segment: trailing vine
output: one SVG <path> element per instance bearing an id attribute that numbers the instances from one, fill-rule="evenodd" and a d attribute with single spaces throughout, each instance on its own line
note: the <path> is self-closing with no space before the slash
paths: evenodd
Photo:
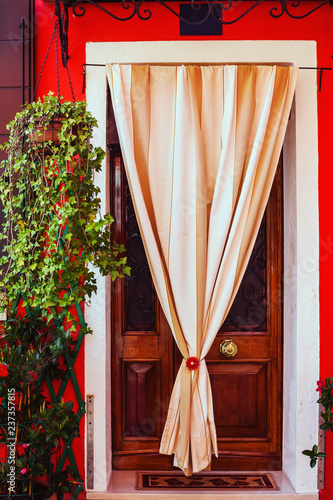
<path id="1" fill-rule="evenodd" d="M 0 181 L 0 194 L 5 218 L 0 235 L 5 242 L 1 258 L 0 289 L 2 293 L 0 306 L 3 310 L 8 308 L 19 295 L 24 298 L 23 306 L 38 307 L 42 315 L 48 320 L 60 314 L 70 321 L 74 320 L 71 309 L 75 302 L 88 301 L 97 288 L 95 270 L 114 279 L 130 273 L 124 254 L 124 247 L 111 242 L 111 226 L 113 219 L 109 213 L 101 217 L 101 202 L 98 189 L 94 184 L 94 173 L 99 172 L 105 155 L 102 149 L 93 147 L 91 140 L 96 121 L 87 110 L 84 102 L 61 101 L 50 92 L 44 99 L 26 105 L 8 126 L 10 133 L 9 140 L 4 147 L 8 157 L 2 164 L 2 173 Z M 48 128 L 55 121 L 59 142 L 48 140 Z M 75 330 L 75 321 L 71 328 Z"/>

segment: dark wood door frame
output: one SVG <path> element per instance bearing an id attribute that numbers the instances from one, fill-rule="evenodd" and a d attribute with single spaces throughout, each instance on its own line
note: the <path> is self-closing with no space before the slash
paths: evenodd
<path id="1" fill-rule="evenodd" d="M 280 164 L 266 211 L 264 229 L 267 235 L 263 254 L 267 263 L 264 274 L 266 282 L 262 301 L 254 316 L 258 316 L 260 308 L 265 307 L 265 321 L 252 321 L 252 325 L 234 325 L 235 320 L 229 317 L 218 334 L 206 359 L 212 382 L 215 417 L 218 435 L 219 459 L 213 458 L 212 467 L 216 469 L 253 470 L 280 470 L 282 449 L 282 272 L 283 268 L 282 213 L 282 169 Z M 153 305 L 155 319 L 147 331 L 129 328 L 129 320 L 125 313 L 126 293 L 132 284 L 120 279 L 113 287 L 111 314 L 112 348 L 112 386 L 113 468 L 118 469 L 172 469 L 173 457 L 158 454 L 159 443 L 165 420 L 174 378 L 180 359 L 166 321 L 157 300 Z M 112 212 L 115 218 L 114 233 L 116 241 L 125 241 L 125 200 L 128 195 L 125 185 L 125 175 L 118 145 L 113 145 L 110 150 L 110 163 Z M 220 355 L 219 346 L 222 340 L 233 338 L 240 350 L 234 359 L 227 359 Z M 246 286 L 251 286 L 251 276 Z M 257 306 L 254 300 L 250 307 Z"/>

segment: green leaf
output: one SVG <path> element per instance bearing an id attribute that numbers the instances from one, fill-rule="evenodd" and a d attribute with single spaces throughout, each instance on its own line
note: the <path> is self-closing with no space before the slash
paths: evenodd
<path id="1" fill-rule="evenodd" d="M 312 451 L 308 450 L 303 450 L 302 453 L 303 454 L 307 456 L 312 456 Z"/>

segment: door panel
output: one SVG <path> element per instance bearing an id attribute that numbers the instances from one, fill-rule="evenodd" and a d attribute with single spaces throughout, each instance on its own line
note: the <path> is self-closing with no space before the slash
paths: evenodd
<path id="1" fill-rule="evenodd" d="M 281 326 L 282 228 L 281 171 L 280 167 L 247 270 L 233 305 L 206 358 L 212 386 L 215 420 L 218 438 L 219 458 L 213 458 L 212 469 L 256 470 L 263 469 L 274 470 L 281 468 L 282 371 L 282 335 Z M 158 451 L 175 375 L 181 362 L 181 356 L 174 342 L 154 289 L 138 227 L 118 145 L 110 146 L 111 211 L 115 218 L 114 239 L 125 243 L 128 253 L 128 262 L 132 269 L 132 277 L 117 281 L 113 285 L 111 301 L 112 361 L 112 392 L 113 468 L 118 469 L 172 469 L 173 457 L 160 455 Z M 238 354 L 233 358 L 225 358 L 220 351 L 220 344 L 227 339 L 233 340 L 238 345 Z"/>
<path id="2" fill-rule="evenodd" d="M 123 360 L 124 400 L 124 406 L 123 410 L 125 417 L 125 432 L 124 437 L 141 437 L 158 438 L 158 430 L 154 420 L 154 401 L 159 398 L 157 380 L 159 379 L 160 365 L 159 360 L 155 361 L 145 361 L 135 362 Z"/>
<path id="3" fill-rule="evenodd" d="M 212 388 L 217 433 L 219 438 L 266 437 L 267 431 L 267 399 L 266 386 L 268 367 L 268 363 L 260 362 L 241 363 L 235 361 L 231 364 L 223 363 L 219 362 L 215 363 L 210 363 L 209 368 L 210 377 Z M 242 394 L 242 405 L 239 404 L 239 394 Z"/>

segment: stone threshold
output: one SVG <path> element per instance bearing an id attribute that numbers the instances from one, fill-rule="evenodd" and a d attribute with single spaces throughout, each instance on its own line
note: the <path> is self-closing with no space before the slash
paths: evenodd
<path id="1" fill-rule="evenodd" d="M 180 495 L 182 500 L 221 500 L 318 500 L 319 496 L 317 492 L 309 493 L 296 493 L 288 479 L 283 472 L 270 472 L 273 476 L 275 481 L 280 489 L 272 491 L 264 490 L 259 490 L 248 492 L 234 491 L 214 491 L 201 489 L 195 491 L 183 490 L 136 490 L 136 471 L 113 471 L 109 489 L 105 491 L 87 490 L 86 495 L 86 500 L 169 500 Z"/>

